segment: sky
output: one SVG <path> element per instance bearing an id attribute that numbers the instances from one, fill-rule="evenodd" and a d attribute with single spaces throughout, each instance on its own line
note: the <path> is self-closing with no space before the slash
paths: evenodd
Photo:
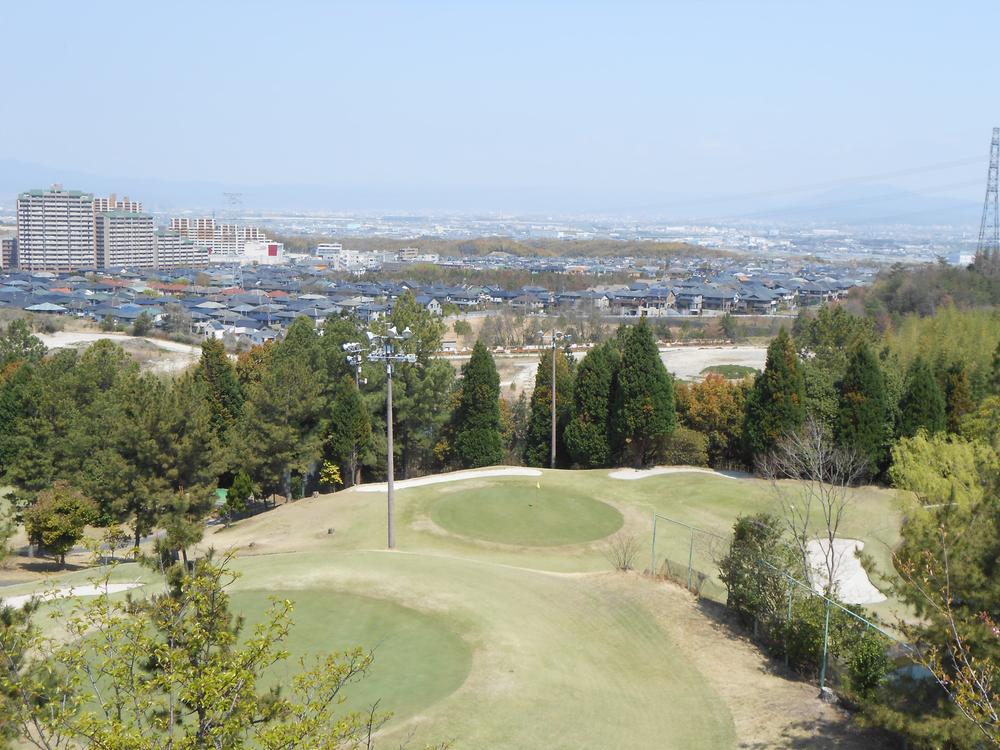
<path id="1" fill-rule="evenodd" d="M 196 181 L 244 186 L 318 186 L 404 211 L 407 201 L 502 210 L 506 201 L 545 211 L 549 204 L 594 211 L 678 204 L 693 195 L 721 198 L 778 191 L 793 200 L 796 186 L 833 185 L 883 175 L 894 186 L 980 202 L 991 127 L 1000 124 L 1000 3 L 994 2 L 609 2 L 252 2 L 94 2 L 10 3 L 3 8 L 4 41 L 0 53 L 0 159 L 134 180 Z"/>

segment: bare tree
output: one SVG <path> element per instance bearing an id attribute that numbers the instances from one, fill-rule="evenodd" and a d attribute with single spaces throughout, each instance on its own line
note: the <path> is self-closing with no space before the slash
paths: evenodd
<path id="1" fill-rule="evenodd" d="M 610 538 L 604 555 L 616 570 L 627 571 L 634 569 L 634 562 L 639 550 L 639 543 L 635 536 L 619 532 Z"/>
<path id="2" fill-rule="evenodd" d="M 810 576 L 825 576 L 825 589 L 828 594 L 835 594 L 836 574 L 840 559 L 834 544 L 848 508 L 854 497 L 853 489 L 866 474 L 866 460 L 854 450 L 837 446 L 825 428 L 810 416 L 799 430 L 785 435 L 772 451 L 758 461 L 758 472 L 771 481 L 772 489 L 782 508 L 782 515 L 801 556 L 804 569 Z M 820 544 L 824 557 L 822 569 L 814 570 L 810 561 L 809 542 L 814 534 L 821 534 Z"/>

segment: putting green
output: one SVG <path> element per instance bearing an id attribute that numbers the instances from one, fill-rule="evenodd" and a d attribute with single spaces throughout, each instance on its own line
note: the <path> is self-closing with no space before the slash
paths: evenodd
<path id="1" fill-rule="evenodd" d="M 272 671 L 270 681 L 285 685 L 299 669 L 299 657 L 319 656 L 360 647 L 374 652 L 374 661 L 368 677 L 349 687 L 345 710 L 366 710 L 378 700 L 380 706 L 392 711 L 395 718 L 405 718 L 431 706 L 460 687 L 469 673 L 472 657 L 470 648 L 439 619 L 389 601 L 320 589 L 276 592 L 294 602 L 293 625 L 286 643 L 290 658 Z M 262 620 L 276 591 L 240 590 L 231 593 L 232 610 L 246 614 L 246 633 Z"/>
<path id="2" fill-rule="evenodd" d="M 540 487 L 534 482 L 508 482 L 501 486 L 489 486 L 443 493 L 431 508 L 431 518 L 441 527 L 456 534 L 488 541 L 523 546 L 554 546 L 583 543 L 604 538 L 621 528 L 624 521 L 621 513 L 610 505 L 582 494 L 568 493 L 558 488 Z"/>

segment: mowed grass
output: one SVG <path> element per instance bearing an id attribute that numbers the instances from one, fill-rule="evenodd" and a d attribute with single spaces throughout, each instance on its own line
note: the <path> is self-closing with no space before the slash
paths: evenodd
<path id="1" fill-rule="evenodd" d="M 381 743 L 388 748 L 407 740 L 415 747 L 451 740 L 455 749 L 651 748 L 732 748 L 751 738 L 760 748 L 778 745 L 779 735 L 747 735 L 768 722 L 794 722 L 797 705 L 762 719 L 745 694 L 726 693 L 733 681 L 757 698 L 800 689 L 804 700 L 813 700 L 814 689 L 788 682 L 764 669 L 713 663 L 714 648 L 694 648 L 676 622 L 694 623 L 719 646 L 729 644 L 725 631 L 698 616 L 688 593 L 635 576 L 612 572 L 606 558 L 607 536 L 620 531 L 634 536 L 640 545 L 639 570 L 648 566 L 654 512 L 725 535 L 739 515 L 780 509 L 767 482 L 695 473 L 666 474 L 633 481 L 610 479 L 607 471 L 545 471 L 541 477 L 498 477 L 397 489 L 397 551 L 385 551 L 385 495 L 351 490 L 297 502 L 207 533 L 204 547 L 241 550 L 232 565 L 242 575 L 231 590 L 234 608 L 256 621 L 273 595 L 296 602 L 289 648 L 294 658 L 359 646 L 376 649 L 370 677 L 348 689 L 348 708 L 363 708 L 380 699 L 380 708 L 395 712 Z M 898 540 L 899 512 L 890 491 L 859 488 L 841 533 L 862 539 L 881 566 Z M 666 559 L 687 561 L 690 536 L 682 528 L 659 525 L 656 566 Z M 117 580 L 154 579 L 152 574 L 128 564 L 114 573 Z M 715 551 L 698 548 L 695 563 L 713 574 Z M 269 678 L 287 682 L 288 669 Z"/>
<path id="2" fill-rule="evenodd" d="M 702 376 L 712 373 L 719 374 L 728 379 L 734 379 L 738 380 L 760 372 L 756 368 L 744 365 L 732 364 L 719 364 L 705 367 L 701 371 Z"/>
<path id="3" fill-rule="evenodd" d="M 426 614 L 391 601 L 319 588 L 294 592 L 293 626 L 285 646 L 290 658 L 273 671 L 266 684 L 288 685 L 302 658 L 309 660 L 330 652 L 345 652 L 358 647 L 375 654 L 368 678 L 350 686 L 344 710 L 364 711 L 377 702 L 402 716 L 409 716 L 433 704 L 459 687 L 468 675 L 471 665 L 471 650 L 446 619 Z M 231 596 L 232 608 L 246 614 L 245 633 L 251 633 L 255 625 L 264 619 L 273 599 L 271 591 L 237 590 Z"/>
<path id="4" fill-rule="evenodd" d="M 469 491 L 456 491 L 449 486 L 442 488 L 440 497 L 431 507 L 431 519 L 441 527 L 456 534 L 504 544 L 534 546 L 553 546 L 586 542 L 605 538 L 619 529 L 624 521 L 622 514 L 610 505 L 578 493 L 567 493 L 558 488 L 523 481 L 516 484 L 511 483 Z"/>

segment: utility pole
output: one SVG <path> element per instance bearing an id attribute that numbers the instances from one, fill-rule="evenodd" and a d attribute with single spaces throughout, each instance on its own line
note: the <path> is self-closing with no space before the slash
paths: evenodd
<path id="1" fill-rule="evenodd" d="M 1000 206 L 998 206 L 998 173 L 1000 173 L 1000 128 L 994 126 L 992 133 L 990 156 L 987 184 L 976 254 L 976 264 L 982 264 L 982 268 L 990 268 L 1000 265 Z"/>
<path id="2" fill-rule="evenodd" d="M 386 417 L 387 423 L 387 545 L 390 550 L 395 548 L 394 503 L 394 460 L 393 429 L 392 382 L 393 362 L 416 363 L 415 354 L 401 354 L 396 352 L 396 341 L 407 340 L 412 337 L 412 332 L 408 327 L 400 334 L 393 325 L 383 334 L 378 334 L 368 331 L 367 335 L 371 348 L 368 357 L 369 361 L 384 362 L 386 367 L 387 385 Z"/>

